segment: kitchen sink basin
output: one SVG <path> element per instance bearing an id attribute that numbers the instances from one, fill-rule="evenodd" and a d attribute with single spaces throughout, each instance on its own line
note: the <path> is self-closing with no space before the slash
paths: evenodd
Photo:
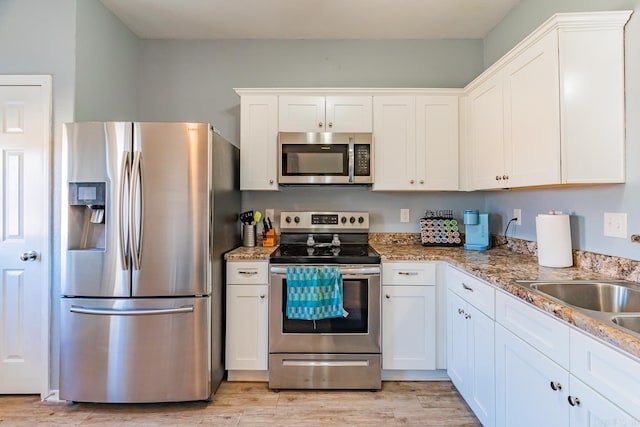
<path id="1" fill-rule="evenodd" d="M 553 297 L 570 305 L 594 311 L 615 313 L 634 312 L 640 312 L 640 290 L 631 289 L 633 285 L 622 282 L 594 281 L 571 281 L 569 282 L 539 282 L 531 283 L 530 287 L 542 293 Z"/>
<path id="2" fill-rule="evenodd" d="M 521 285 L 549 298 L 572 307 L 576 310 L 592 318 L 611 325 L 620 330 L 640 338 L 640 284 L 622 280 L 570 280 L 566 281 L 516 281 Z"/>
<path id="3" fill-rule="evenodd" d="M 632 316 L 614 316 L 611 320 L 616 324 L 621 327 L 632 331 L 640 334 L 640 315 L 636 315 Z"/>

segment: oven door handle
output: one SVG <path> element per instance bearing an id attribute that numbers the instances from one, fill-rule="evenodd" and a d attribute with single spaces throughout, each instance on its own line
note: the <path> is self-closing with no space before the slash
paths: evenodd
<path id="1" fill-rule="evenodd" d="M 360 267 L 349 268 L 351 267 L 341 267 L 340 270 L 343 276 L 351 276 L 374 275 L 380 275 L 380 267 L 377 265 L 374 266 Z M 271 273 L 280 274 L 286 274 L 286 267 L 272 266 L 270 269 Z"/>

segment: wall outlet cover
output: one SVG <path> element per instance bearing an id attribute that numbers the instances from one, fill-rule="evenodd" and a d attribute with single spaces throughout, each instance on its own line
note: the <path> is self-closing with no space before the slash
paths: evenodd
<path id="1" fill-rule="evenodd" d="M 411 222 L 410 221 L 410 209 L 400 209 L 400 222 L 405 223 Z"/>
<path id="2" fill-rule="evenodd" d="M 627 239 L 627 213 L 615 213 L 605 212 L 604 215 L 604 231 L 603 229 L 604 236 L 620 238 Z"/>

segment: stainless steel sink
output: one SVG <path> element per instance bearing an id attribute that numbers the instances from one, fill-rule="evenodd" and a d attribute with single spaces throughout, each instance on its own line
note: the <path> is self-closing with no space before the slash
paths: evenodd
<path id="1" fill-rule="evenodd" d="M 614 316 L 611 320 L 616 324 L 624 328 L 635 332 L 640 334 L 640 315 L 634 315 L 630 316 Z"/>
<path id="2" fill-rule="evenodd" d="M 629 287 L 618 283 L 604 282 L 576 282 L 550 283 L 532 283 L 531 288 L 535 289 L 542 293 L 552 296 L 568 304 L 594 311 L 615 313 L 626 312 L 640 312 L 640 291 L 633 290 Z"/>
<path id="3" fill-rule="evenodd" d="M 620 330 L 640 338 L 640 284 L 621 280 L 606 280 L 598 281 L 571 280 L 567 281 L 516 281 L 520 284 L 550 299 L 572 307 L 578 311 L 603 323 L 607 323 Z"/>

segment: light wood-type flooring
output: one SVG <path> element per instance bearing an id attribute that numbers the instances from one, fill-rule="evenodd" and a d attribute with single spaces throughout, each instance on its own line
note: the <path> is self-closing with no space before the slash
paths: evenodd
<path id="1" fill-rule="evenodd" d="M 377 392 L 363 391 L 269 391 L 266 383 L 223 382 L 211 402 L 202 402 L 159 404 L 102 404 L 41 402 L 37 396 L 0 396 L 0 426 L 45 426 L 50 427 L 65 426 L 124 426 L 128 427 L 165 426 L 311 426 L 315 427 L 340 426 L 481 426 L 452 384 L 447 381 L 431 382 L 384 382 L 382 390 Z"/>

